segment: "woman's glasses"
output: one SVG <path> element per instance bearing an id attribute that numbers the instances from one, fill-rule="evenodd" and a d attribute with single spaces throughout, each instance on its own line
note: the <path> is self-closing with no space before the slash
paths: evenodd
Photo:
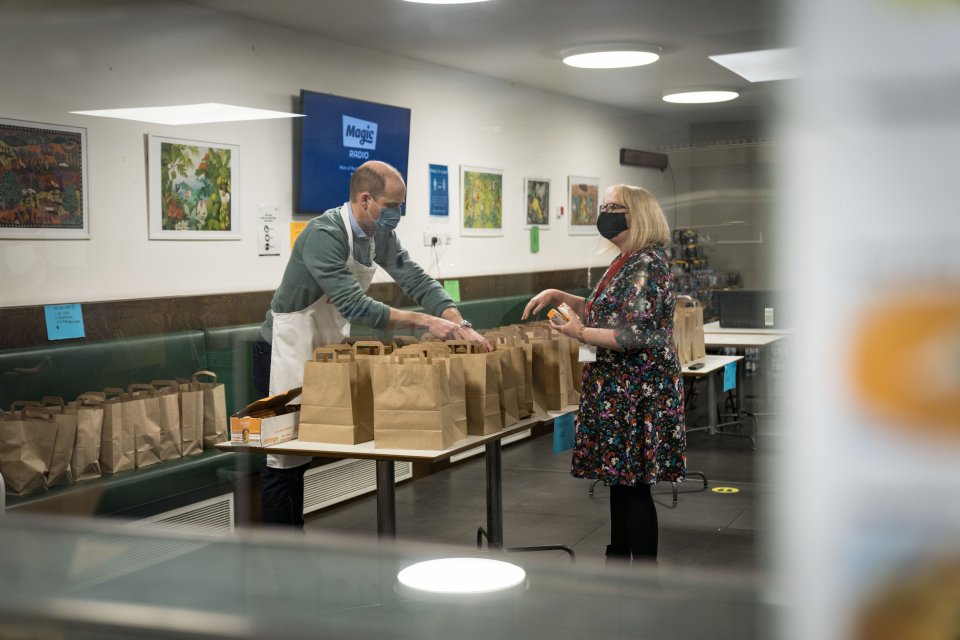
<path id="1" fill-rule="evenodd" d="M 599 213 L 610 213 L 625 212 L 629 209 L 625 205 L 614 203 L 603 203 L 599 208 Z"/>

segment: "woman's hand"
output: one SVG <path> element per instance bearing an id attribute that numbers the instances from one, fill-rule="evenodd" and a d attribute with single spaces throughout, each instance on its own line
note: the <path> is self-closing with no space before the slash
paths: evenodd
<path id="1" fill-rule="evenodd" d="M 552 321 L 550 323 L 551 328 L 559 333 L 576 340 L 578 339 L 578 333 L 580 328 L 584 326 L 580 318 L 570 310 L 568 322 L 561 324 L 557 324 Z"/>
<path id="2" fill-rule="evenodd" d="M 545 308 L 559 303 L 562 299 L 562 292 L 556 289 L 546 289 L 536 295 L 526 304 L 520 320 L 527 320 L 530 316 L 535 315 Z"/>

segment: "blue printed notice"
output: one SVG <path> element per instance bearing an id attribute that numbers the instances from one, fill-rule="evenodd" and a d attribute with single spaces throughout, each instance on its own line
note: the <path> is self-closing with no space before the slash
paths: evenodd
<path id="1" fill-rule="evenodd" d="M 81 304 L 62 304 L 60 305 L 46 305 L 44 309 L 48 339 L 52 341 L 59 340 L 85 337 L 85 332 Z"/>
<path id="2" fill-rule="evenodd" d="M 735 362 L 725 364 L 723 374 L 723 393 L 733 389 L 737 387 L 736 377 L 737 363 Z"/>
<path id="3" fill-rule="evenodd" d="M 553 453 L 558 454 L 573 448 L 574 440 L 574 417 L 573 413 L 568 413 L 554 418 L 554 426 L 553 433 L 554 437 L 553 444 Z"/>
<path id="4" fill-rule="evenodd" d="M 430 210 L 429 215 L 434 216 L 440 216 L 449 217 L 449 212 L 448 167 L 445 165 L 439 165 L 429 164 L 430 196 Z"/>

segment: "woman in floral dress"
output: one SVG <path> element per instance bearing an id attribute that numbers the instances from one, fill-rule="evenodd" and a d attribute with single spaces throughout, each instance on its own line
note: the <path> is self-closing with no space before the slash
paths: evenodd
<path id="1" fill-rule="evenodd" d="M 553 326 L 559 332 L 596 348 L 596 359 L 584 366 L 581 398 L 576 423 L 572 476 L 599 480 L 610 486 L 611 542 L 607 549 L 608 558 L 643 560 L 656 560 L 658 536 L 657 514 L 650 487 L 658 481 L 683 480 L 685 473 L 685 436 L 682 373 L 673 335 L 675 285 L 664 250 L 671 234 L 660 206 L 647 189 L 619 184 L 607 189 L 597 222 L 598 231 L 621 251 L 587 299 L 550 288 L 531 298 L 524 311 L 524 318 L 565 302 L 574 312 L 567 323 Z"/>

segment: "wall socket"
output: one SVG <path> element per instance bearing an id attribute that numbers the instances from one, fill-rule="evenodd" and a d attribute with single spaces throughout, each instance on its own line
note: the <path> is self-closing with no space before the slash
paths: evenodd
<path id="1" fill-rule="evenodd" d="M 436 245 L 441 245 L 450 244 L 451 240 L 451 236 L 448 232 L 430 231 L 425 231 L 423 234 L 423 245 L 429 247 Z"/>

